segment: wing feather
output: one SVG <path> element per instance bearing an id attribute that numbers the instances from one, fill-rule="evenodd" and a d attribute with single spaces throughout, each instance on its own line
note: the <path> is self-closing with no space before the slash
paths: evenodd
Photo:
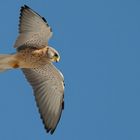
<path id="1" fill-rule="evenodd" d="M 39 48 L 43 46 L 43 45 L 47 45 L 48 43 L 49 38 L 52 36 L 52 31 L 48 24 L 46 20 L 30 8 L 29 7 L 25 5 L 26 6 L 21 7 L 20 17 L 19 24 L 19 33 L 20 33 L 15 43 L 14 47 L 17 48 L 25 45 L 32 46 Z"/>
<path id="2" fill-rule="evenodd" d="M 64 94 L 64 86 L 63 82 L 64 80 L 61 73 L 50 63 L 42 67 L 31 69 L 22 69 L 22 70 L 25 75 L 25 76 L 30 83 L 33 88 L 34 93 L 37 105 L 39 109 L 40 114 L 47 132 L 53 133 L 58 123 L 61 116 L 62 111 L 63 107 L 63 103 L 64 99 L 63 100 Z"/>

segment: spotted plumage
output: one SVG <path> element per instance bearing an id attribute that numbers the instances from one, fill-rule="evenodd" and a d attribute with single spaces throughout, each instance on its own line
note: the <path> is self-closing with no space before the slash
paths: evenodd
<path id="1" fill-rule="evenodd" d="M 42 17 L 30 8 L 28 6 L 24 5 L 23 7 L 22 5 L 20 12 L 19 31 L 19 35 L 15 43 L 14 48 L 16 48 L 17 52 L 13 54 L 5 55 L 0 55 L 0 71 L 4 71 L 10 69 L 20 68 L 23 72 L 28 81 L 31 85 L 32 86 L 36 102 L 37 105 L 39 109 L 40 115 L 43 121 L 46 131 L 51 133 L 52 135 L 56 128 L 61 116 L 62 111 L 64 108 L 64 79 L 62 73 L 51 63 L 53 62 L 57 62 L 60 60 L 60 56 L 58 52 L 53 48 L 48 45 L 48 41 L 52 35 L 52 30 L 48 24 L 44 17 Z"/>

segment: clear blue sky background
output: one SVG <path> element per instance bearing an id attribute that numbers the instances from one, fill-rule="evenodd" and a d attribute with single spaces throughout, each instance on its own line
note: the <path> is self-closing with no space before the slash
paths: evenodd
<path id="1" fill-rule="evenodd" d="M 32 1 L 24 0 L 1 0 L 0 7 L 0 53 L 8 53 L 15 52 L 13 45 L 18 33 L 18 20 L 20 7 L 25 3 L 47 19 L 54 32 L 54 36 L 49 42 L 49 44 L 57 49 L 61 55 L 61 62 L 57 66 L 63 73 L 65 77 L 66 88 L 65 93 L 65 109 L 59 124 L 53 136 L 46 134 L 36 106 L 31 87 L 27 83 L 23 75 L 20 70 L 9 71 L 0 74 L 0 139 L 5 140 L 87 140 L 140 140 L 140 1 L 138 0 L 64 0 L 37 0 L 39 1 L 31 0 Z"/>

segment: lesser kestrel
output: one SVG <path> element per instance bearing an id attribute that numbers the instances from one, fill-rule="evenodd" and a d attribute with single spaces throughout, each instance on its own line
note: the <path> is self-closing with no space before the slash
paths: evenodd
<path id="1" fill-rule="evenodd" d="M 60 58 L 60 56 L 58 52 L 53 48 L 48 45 L 48 41 L 49 39 L 52 35 L 52 31 L 50 27 L 44 17 L 42 17 L 30 8 L 28 6 L 24 5 L 25 6 L 21 7 L 20 13 L 19 30 L 19 35 L 15 43 L 14 47 L 16 48 L 17 52 L 13 54 L 4 55 L 0 55 L 0 71 L 4 71 L 10 69 L 17 68 L 21 68 L 31 86 L 32 86 L 36 102 L 39 109 L 40 115 L 43 121 L 45 127 L 47 131 L 53 134 L 54 130 L 55 130 L 61 116 L 62 111 L 64 107 L 64 80 L 63 76 L 59 70 L 51 63 L 54 62 L 58 62 Z"/>

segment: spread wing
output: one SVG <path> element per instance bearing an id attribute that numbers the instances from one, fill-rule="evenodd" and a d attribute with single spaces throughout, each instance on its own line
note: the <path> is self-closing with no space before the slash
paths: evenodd
<path id="1" fill-rule="evenodd" d="M 52 36 L 52 31 L 44 17 L 42 17 L 38 14 L 32 10 L 32 9 L 25 5 L 22 7 L 21 8 L 20 13 L 19 30 L 19 35 L 15 43 L 14 47 L 17 48 L 21 46 L 27 45 L 28 46 L 33 46 L 39 48 L 44 45 L 47 45 L 48 43 L 49 38 Z"/>
<path id="2" fill-rule="evenodd" d="M 30 69 L 22 69 L 22 70 L 25 75 L 25 76 L 30 83 L 33 88 L 34 93 L 37 105 L 39 109 L 40 114 L 47 132 L 53 133 L 58 123 L 61 116 L 62 110 L 64 107 L 64 88 L 63 77 L 61 73 L 50 63 L 46 65 L 38 68 Z"/>

